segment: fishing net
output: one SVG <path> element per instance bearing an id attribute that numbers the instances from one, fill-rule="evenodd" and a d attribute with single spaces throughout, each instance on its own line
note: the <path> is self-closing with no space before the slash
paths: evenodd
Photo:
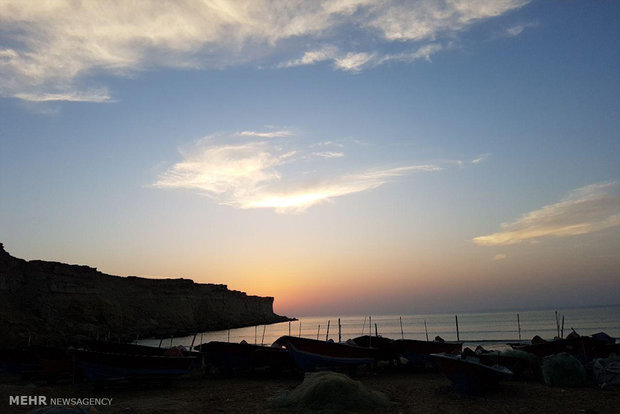
<path id="1" fill-rule="evenodd" d="M 543 359 L 542 371 L 544 382 L 548 385 L 562 387 L 575 387 L 583 385 L 585 382 L 585 370 L 581 362 L 574 357 L 566 353 L 557 354 L 548 356 Z"/>
<path id="2" fill-rule="evenodd" d="M 292 391 L 282 393 L 270 399 L 273 404 L 279 407 L 288 407 L 309 408 L 315 410 L 322 410 L 327 409 L 340 410 L 363 409 L 385 407 L 392 404 L 386 396 L 380 392 L 368 389 L 358 381 L 355 381 L 343 374 L 326 371 L 314 373 L 306 373 L 304 381 Z"/>
<path id="3" fill-rule="evenodd" d="M 608 358 L 604 358 L 596 359 L 593 364 L 593 378 L 595 383 L 604 386 L 613 385 L 620 386 L 620 355 L 616 355 L 612 353 Z"/>

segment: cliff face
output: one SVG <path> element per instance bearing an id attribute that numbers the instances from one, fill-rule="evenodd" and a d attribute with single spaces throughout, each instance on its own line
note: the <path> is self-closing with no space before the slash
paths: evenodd
<path id="1" fill-rule="evenodd" d="M 110 336 L 125 339 L 150 336 L 163 337 L 175 336 L 197 332 L 285 321 L 289 318 L 273 314 L 273 297 L 249 296 L 242 292 L 228 290 L 226 285 L 198 284 L 186 279 L 150 279 L 134 277 L 121 277 L 104 274 L 91 267 L 43 261 L 27 261 L 10 256 L 0 243 L 0 338 L 0 342 L 21 342 L 30 335 L 38 342 L 42 340 L 56 342 L 82 337 Z"/>

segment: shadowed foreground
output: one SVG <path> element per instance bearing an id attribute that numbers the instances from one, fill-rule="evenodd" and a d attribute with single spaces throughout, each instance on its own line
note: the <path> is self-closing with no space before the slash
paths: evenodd
<path id="1" fill-rule="evenodd" d="M 267 399 L 285 391 L 291 391 L 303 381 L 299 378 L 216 378 L 197 376 L 163 384 L 115 384 L 103 390 L 94 391 L 91 384 L 62 384 L 54 386 L 29 384 L 22 381 L 0 385 L 0 412 L 28 413 L 32 408 L 8 406 L 8 395 L 44 395 L 49 397 L 113 397 L 112 407 L 98 407 L 96 413 L 246 413 L 250 412 L 273 413 L 314 413 L 331 411 L 315 411 L 298 407 L 289 409 L 274 407 Z M 498 391 L 479 397 L 463 396 L 452 392 L 449 381 L 442 375 L 434 373 L 415 374 L 400 372 L 384 372 L 374 373 L 364 372 L 353 377 L 369 389 L 383 392 L 395 405 L 381 408 L 381 412 L 392 413 L 554 413 L 617 413 L 620 406 L 620 388 L 614 387 L 603 389 L 592 387 L 566 389 L 554 388 L 536 382 L 504 382 Z M 377 412 L 376 408 L 360 412 Z"/>

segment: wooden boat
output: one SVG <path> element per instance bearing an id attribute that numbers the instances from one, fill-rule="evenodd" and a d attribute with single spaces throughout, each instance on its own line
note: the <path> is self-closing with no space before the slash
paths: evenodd
<path id="1" fill-rule="evenodd" d="M 193 369 L 199 367 L 200 361 L 196 356 L 176 356 L 102 352 L 85 349 L 76 349 L 71 351 L 77 363 L 85 377 L 94 382 L 141 377 L 171 377 L 189 373 Z"/>
<path id="2" fill-rule="evenodd" d="M 476 356 L 479 358 L 481 363 L 488 366 L 499 365 L 508 368 L 513 374 L 513 379 L 539 379 L 541 374 L 540 371 L 540 359 L 535 355 L 517 351 L 518 350 L 507 351 L 487 350 L 480 346 L 478 346 L 475 351 Z"/>
<path id="3" fill-rule="evenodd" d="M 572 332 L 567 338 L 548 341 L 538 338 L 530 344 L 520 345 L 512 345 L 513 349 L 524 351 L 536 355 L 541 358 L 551 355 L 561 353 L 568 353 L 575 356 L 583 362 L 588 361 L 591 357 L 591 353 L 593 345 L 593 339 L 590 337 L 580 336 Z"/>
<path id="4" fill-rule="evenodd" d="M 453 354 L 457 354 L 461 352 L 462 347 L 462 343 L 456 342 L 426 341 L 407 339 L 393 340 L 391 345 L 393 350 L 397 355 L 401 356 L 407 360 L 407 365 L 416 368 L 430 368 L 434 367 L 434 359 L 429 355 L 442 353 Z"/>
<path id="5" fill-rule="evenodd" d="M 457 391 L 469 394 L 473 394 L 480 393 L 498 386 L 500 381 L 511 377 L 512 373 L 508 368 L 498 365 L 485 365 L 471 350 L 469 353 L 465 352 L 460 355 L 450 354 L 431 354 L 431 358 L 435 361 L 440 371 L 450 379 L 454 387 Z"/>
<path id="6" fill-rule="evenodd" d="M 279 346 L 286 349 L 290 354 L 299 368 L 304 371 L 310 371 L 333 368 L 363 365 L 371 365 L 375 360 L 377 352 L 374 348 L 361 347 L 354 345 L 289 336 L 283 336 L 274 342 L 274 346 Z"/>
<path id="7" fill-rule="evenodd" d="M 393 341 L 392 339 L 380 336 L 375 336 L 366 335 L 347 340 L 347 344 L 355 345 L 361 347 L 372 348 L 376 348 L 376 361 L 393 361 L 397 359 L 398 355 L 395 353 L 392 345 Z"/>
<path id="8" fill-rule="evenodd" d="M 160 356 L 175 354 L 187 356 L 199 356 L 199 352 L 193 352 L 185 350 L 183 347 L 165 348 L 156 347 L 127 343 L 121 343 L 106 341 L 89 340 L 90 341 L 83 341 L 79 347 L 93 351 L 113 353 Z"/>
<path id="9" fill-rule="evenodd" d="M 199 350 L 204 354 L 205 369 L 208 373 L 212 373 L 224 375 L 232 375 L 262 372 L 276 373 L 293 367 L 293 362 L 286 349 L 249 344 L 245 342 L 239 343 L 233 343 L 214 341 L 211 342 L 195 346 L 194 349 Z"/>

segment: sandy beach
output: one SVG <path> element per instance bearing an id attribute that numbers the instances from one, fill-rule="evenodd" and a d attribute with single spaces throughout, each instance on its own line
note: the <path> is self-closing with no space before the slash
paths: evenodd
<path id="1" fill-rule="evenodd" d="M 327 410 L 319 411 L 303 408 L 277 408 L 267 400 L 280 392 L 292 390 L 301 383 L 301 378 L 286 377 L 270 378 L 261 377 L 219 378 L 196 375 L 166 383 L 117 383 L 96 391 L 91 384 L 62 384 L 52 385 L 31 383 L 4 377 L 0 389 L 0 413 L 27 413 L 41 407 L 17 407 L 8 405 L 10 395 L 43 395 L 49 397 L 90 397 L 113 398 L 111 406 L 106 407 L 100 406 L 85 412 L 102 413 L 298 413 L 335 412 Z M 610 414 L 620 412 L 620 387 L 601 388 L 589 387 L 566 389 L 549 387 L 541 383 L 509 381 L 502 383 L 499 389 L 481 396 L 466 396 L 455 393 L 451 388 L 450 383 L 441 373 L 428 373 L 365 371 L 352 376 L 370 389 L 383 392 L 395 404 L 391 407 L 380 411 L 390 413 L 589 413 Z M 377 412 L 376 409 L 348 411 L 349 412 Z"/>

